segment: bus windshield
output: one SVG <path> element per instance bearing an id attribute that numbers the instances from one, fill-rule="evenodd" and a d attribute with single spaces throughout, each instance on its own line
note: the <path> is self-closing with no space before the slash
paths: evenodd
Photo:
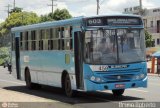
<path id="1" fill-rule="evenodd" d="M 84 58 L 86 63 L 93 64 L 118 64 L 129 63 L 145 61 L 145 47 L 144 30 L 142 29 L 102 29 L 100 30 L 86 31 L 85 35 L 84 44 Z"/>

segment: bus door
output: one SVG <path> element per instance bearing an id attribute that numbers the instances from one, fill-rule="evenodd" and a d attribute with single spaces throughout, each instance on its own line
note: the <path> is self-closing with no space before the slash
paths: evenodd
<path id="1" fill-rule="evenodd" d="M 21 34 L 17 33 L 15 35 L 15 53 L 16 65 L 17 79 L 21 79 L 20 70 L 20 48 L 19 50 L 20 45 L 18 44 L 20 44 L 19 40 L 20 42 L 19 35 Z"/>
<path id="2" fill-rule="evenodd" d="M 83 62 L 82 57 L 83 59 L 82 54 L 83 56 L 82 47 L 82 39 L 83 35 L 82 37 L 82 32 L 78 31 L 79 32 L 74 32 L 74 48 L 75 62 L 75 69 L 76 81 L 77 89 L 79 89 L 84 90 L 84 86 L 83 75 Z"/>

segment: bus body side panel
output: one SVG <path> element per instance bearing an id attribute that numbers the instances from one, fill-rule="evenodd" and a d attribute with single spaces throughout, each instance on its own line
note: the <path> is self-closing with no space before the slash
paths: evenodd
<path id="1" fill-rule="evenodd" d="M 21 80 L 25 80 L 24 72 L 26 67 L 28 67 L 30 71 L 31 76 L 31 80 L 32 82 L 42 84 L 49 85 L 57 87 L 61 87 L 61 81 L 62 73 L 63 71 L 67 71 L 69 74 L 71 80 L 72 88 L 72 89 L 76 90 L 77 89 L 76 84 L 75 68 L 74 57 L 73 48 L 72 51 L 65 51 L 59 50 L 61 51 L 55 50 L 49 50 L 51 51 L 45 50 L 41 51 L 37 50 L 32 51 L 30 50 L 25 51 L 21 51 L 20 56 L 20 66 L 22 67 L 18 67 L 21 69 Z M 72 33 L 73 40 L 72 44 L 74 49 L 74 30 L 77 30 L 77 24 L 78 26 L 79 32 L 81 29 L 79 25 L 82 23 L 82 19 L 81 17 L 79 18 L 71 19 L 63 21 L 53 22 L 39 24 L 27 26 L 12 28 L 12 32 L 23 32 L 33 30 L 37 30 L 49 28 L 53 28 L 69 26 L 69 25 L 72 26 L 74 25 Z M 70 63 L 68 64 L 65 63 L 66 55 L 69 55 Z M 14 63 L 14 59 L 13 57 L 13 61 Z"/>
<path id="2" fill-rule="evenodd" d="M 72 84 L 73 89 L 76 89 L 75 77 L 74 68 L 74 56 L 73 52 L 69 51 L 29 51 L 27 52 L 22 52 L 21 54 L 21 58 L 22 58 L 28 57 L 28 61 L 25 61 L 25 63 L 23 59 L 21 59 L 22 72 L 23 70 L 24 72 L 25 67 L 29 67 L 31 75 L 31 78 L 34 83 L 36 83 L 53 86 L 57 87 L 61 87 L 61 79 L 62 73 L 64 70 L 68 72 L 70 76 Z M 65 56 L 67 53 L 70 57 L 70 62 L 69 64 L 65 64 Z M 24 80 L 24 76 L 22 79 Z"/>

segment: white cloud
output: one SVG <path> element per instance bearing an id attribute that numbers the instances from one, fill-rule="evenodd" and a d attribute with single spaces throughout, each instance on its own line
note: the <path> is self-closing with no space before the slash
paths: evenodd
<path id="1" fill-rule="evenodd" d="M 152 0 L 152 2 L 148 0 L 144 0 L 143 3 L 143 7 L 145 8 L 149 8 L 147 9 L 152 8 L 159 7 L 159 5 L 157 6 Z"/>
<path id="2" fill-rule="evenodd" d="M 52 7 L 51 6 L 47 6 L 47 3 L 46 6 L 43 7 L 43 6 L 35 8 L 31 7 L 29 7 L 25 8 L 25 11 L 31 11 L 31 10 L 39 15 L 42 15 L 47 14 L 51 12 L 52 12 Z M 68 6 L 64 3 L 66 2 L 57 2 L 57 6 L 54 6 L 53 10 L 54 8 L 54 12 L 57 8 L 60 9 L 65 9 L 63 8 L 68 9 Z"/>
<path id="3" fill-rule="evenodd" d="M 137 6 L 138 4 L 135 0 L 131 2 L 130 0 L 109 0 L 109 1 L 105 3 L 101 6 L 101 10 L 102 14 L 109 13 L 122 13 L 124 9 L 124 8 L 128 7 Z"/>
<path id="4" fill-rule="evenodd" d="M 87 13 L 87 16 L 94 15 L 96 14 L 96 7 L 95 9 L 96 5 L 95 4 L 91 4 L 87 6 L 82 8 L 82 12 L 83 12 Z"/>
<path id="5" fill-rule="evenodd" d="M 70 13 L 73 17 L 86 16 L 86 13 L 82 12 L 78 12 L 70 11 Z"/>
<path id="6" fill-rule="evenodd" d="M 96 0 L 59 0 L 53 4 L 58 4 L 58 6 L 56 7 L 54 7 L 54 9 L 59 8 L 61 9 L 64 8 L 68 9 L 72 15 L 73 16 L 87 16 L 96 15 Z M 100 14 L 113 14 L 122 13 L 124 9 L 125 8 L 129 7 L 138 6 L 139 4 L 139 0 L 104 0 L 100 0 Z M 35 12 L 39 15 L 43 14 L 47 14 L 47 13 L 51 12 L 51 7 L 47 6 L 47 4 L 51 4 L 51 1 L 49 0 L 16 0 L 16 6 L 23 8 L 23 10 L 27 11 L 31 11 Z M 159 7 L 160 5 L 160 4 L 159 0 L 142 0 L 144 8 L 148 8 Z M 13 0 L 0 0 L 0 4 L 1 10 L 6 10 L 5 6 L 9 4 L 9 3 L 12 4 Z M 1 16 L 0 17 L 1 19 L 5 19 L 7 16 L 7 12 L 1 12 Z M 103 1 L 103 3 L 101 2 Z"/>

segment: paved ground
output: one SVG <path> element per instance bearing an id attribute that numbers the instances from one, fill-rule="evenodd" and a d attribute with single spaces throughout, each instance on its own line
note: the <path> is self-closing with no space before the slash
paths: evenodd
<path id="1" fill-rule="evenodd" d="M 44 86 L 42 89 L 38 90 L 29 90 L 25 87 L 25 83 L 22 81 L 17 80 L 10 74 L 8 73 L 6 68 L 0 67 L 0 102 L 8 102 L 12 105 L 11 101 L 12 102 L 32 102 L 32 103 L 17 103 L 21 106 L 21 104 L 25 104 L 24 106 L 28 108 L 34 107 L 35 108 L 36 108 L 38 104 L 40 108 L 46 107 L 65 108 L 74 108 L 72 107 L 81 108 L 115 108 L 120 107 L 120 105 L 124 107 L 122 103 L 122 102 L 160 102 L 160 77 L 156 76 L 149 76 L 148 87 L 149 88 L 144 88 L 132 89 L 126 90 L 123 96 L 121 97 L 114 97 L 110 91 L 105 91 L 97 93 L 79 93 L 77 97 L 73 98 L 69 98 L 64 95 L 61 89 L 49 87 Z M 156 103 L 156 107 L 158 108 L 159 107 L 157 103 Z M 43 102 L 50 102 L 48 103 L 41 103 Z M 33 102 L 37 102 L 35 103 L 33 103 Z M 1 108 L 1 104 L 0 107 Z"/>

